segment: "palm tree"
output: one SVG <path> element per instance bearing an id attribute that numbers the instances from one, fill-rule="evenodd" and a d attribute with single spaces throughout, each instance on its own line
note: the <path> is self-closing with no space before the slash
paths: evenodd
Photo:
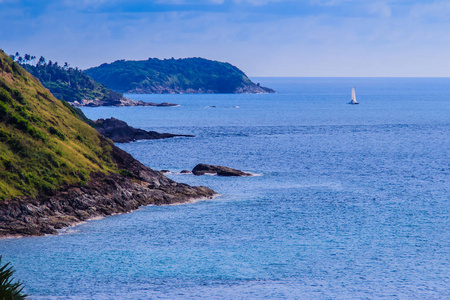
<path id="1" fill-rule="evenodd" d="M 12 267 L 9 262 L 2 266 L 1 261 L 1 255 L 0 258 L 0 300 L 16 300 L 27 299 L 28 295 L 22 293 L 23 288 L 23 284 L 18 281 L 14 283 L 12 276 L 15 271 Z"/>

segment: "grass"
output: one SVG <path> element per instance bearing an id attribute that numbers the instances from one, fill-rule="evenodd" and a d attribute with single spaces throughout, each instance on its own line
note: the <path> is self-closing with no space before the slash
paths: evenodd
<path id="1" fill-rule="evenodd" d="M 87 181 L 92 172 L 119 172 L 111 161 L 112 142 L 102 137 L 82 119 L 82 113 L 57 99 L 34 78 L 0 50 L 0 201 L 16 197 L 27 196 L 33 197 L 39 194 L 49 194 L 66 185 L 83 184 Z"/>

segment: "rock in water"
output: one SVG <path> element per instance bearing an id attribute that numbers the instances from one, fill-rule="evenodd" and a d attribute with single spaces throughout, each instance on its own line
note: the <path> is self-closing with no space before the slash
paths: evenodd
<path id="1" fill-rule="evenodd" d="M 202 164 L 197 164 L 192 171 L 193 174 L 199 176 L 199 175 L 203 175 L 207 173 L 212 174 L 216 174 L 219 176 L 252 176 L 252 174 L 248 173 L 235 169 L 223 166 L 212 165 Z"/>
<path id="2" fill-rule="evenodd" d="M 106 119 L 100 119 L 94 122 L 99 133 L 111 139 L 115 142 L 126 143 L 138 140 L 147 139 L 162 139 L 176 137 L 194 137 L 194 135 L 186 135 L 167 133 L 159 133 L 155 131 L 148 131 L 134 128 L 130 126 L 124 121 L 113 118 Z"/>

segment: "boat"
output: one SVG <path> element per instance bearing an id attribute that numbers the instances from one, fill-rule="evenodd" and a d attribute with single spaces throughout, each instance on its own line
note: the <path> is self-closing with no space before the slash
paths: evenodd
<path id="1" fill-rule="evenodd" d="M 356 97 L 355 89 L 353 86 L 351 93 L 351 102 L 350 100 L 349 104 L 359 104 L 359 102 L 357 102 Z"/>

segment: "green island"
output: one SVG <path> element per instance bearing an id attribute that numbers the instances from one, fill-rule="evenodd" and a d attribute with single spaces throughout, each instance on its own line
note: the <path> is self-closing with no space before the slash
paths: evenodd
<path id="1" fill-rule="evenodd" d="M 276 92 L 269 88 L 263 87 L 258 84 L 253 82 L 239 69 L 231 64 L 199 58 L 169 59 L 164 59 L 150 58 L 147 60 L 137 61 L 123 60 L 119 60 L 109 64 L 105 63 L 99 66 L 85 70 L 85 73 L 100 83 L 113 90 L 124 93 L 174 94 L 189 93 L 271 93 Z"/>
<path id="2" fill-rule="evenodd" d="M 93 217 L 133 210 L 142 205 L 153 204 L 165 204 L 188 201 L 193 198 L 210 197 L 215 193 L 211 190 L 203 187 L 192 187 L 174 182 L 156 171 L 150 169 L 134 159 L 127 153 L 114 146 L 113 142 L 99 134 L 94 128 L 90 126 L 81 111 L 56 98 L 35 78 L 2 51 L 0 51 L 0 237 L 12 235 L 41 235 L 47 233 L 56 233 L 56 230 Z"/>

